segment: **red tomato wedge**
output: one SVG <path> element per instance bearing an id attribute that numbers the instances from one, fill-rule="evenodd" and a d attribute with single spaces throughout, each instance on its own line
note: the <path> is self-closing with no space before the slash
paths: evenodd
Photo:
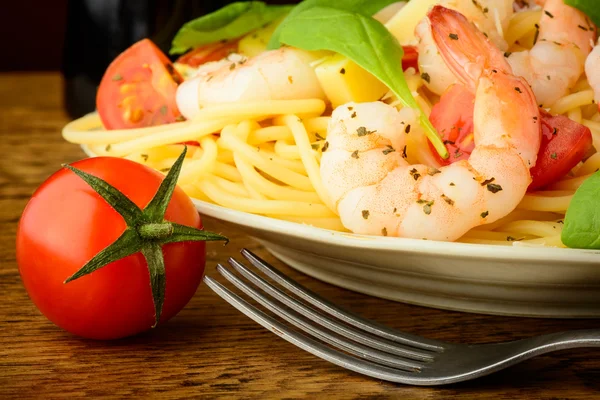
<path id="1" fill-rule="evenodd" d="M 404 54 L 402 60 L 402 66 L 403 70 L 413 67 L 418 72 L 418 53 L 416 47 L 412 46 L 403 46 Z"/>
<path id="2" fill-rule="evenodd" d="M 592 137 L 590 129 L 562 115 L 554 116 L 547 112 L 540 109 L 542 124 L 542 137 L 536 165 L 530 171 L 533 180 L 528 190 L 535 190 L 551 184 L 564 176 L 579 163 L 592 147 Z"/>
<path id="3" fill-rule="evenodd" d="M 592 140 L 591 131 L 586 127 L 561 115 L 554 116 L 540 108 L 540 113 L 542 124 L 542 137 L 536 165 L 530 171 L 533 180 L 528 189 L 529 191 L 536 190 L 555 182 L 567 174 L 576 164 L 580 162 L 592 146 Z M 443 166 L 459 160 L 468 158 L 474 147 L 473 130 L 474 96 L 463 85 L 454 85 L 441 96 L 440 101 L 432 109 L 430 120 L 441 136 L 450 154 L 447 160 L 441 159 L 431 144 L 432 152 Z"/>
<path id="4" fill-rule="evenodd" d="M 442 95 L 439 102 L 433 106 L 429 119 L 440 135 L 449 153 L 449 158 L 445 160 L 440 157 L 429 141 L 429 143 L 433 153 L 442 165 L 447 165 L 459 160 L 467 159 L 473 150 L 474 146 L 473 133 L 474 129 L 473 124 L 474 95 L 462 85 L 453 85 Z"/>
<path id="5" fill-rule="evenodd" d="M 175 96 L 178 84 L 184 81 L 170 61 L 153 42 L 147 39 L 143 39 L 130 47 L 118 56 L 109 66 L 100 84 L 97 95 L 97 107 L 99 115 L 106 129 L 124 129 L 135 128 L 172 123 L 182 118 L 176 105 Z"/>
<path id="6" fill-rule="evenodd" d="M 213 61 L 218 61 L 226 57 L 230 54 L 238 50 L 238 40 L 230 42 L 223 42 L 210 44 L 194 49 L 180 57 L 175 61 L 178 63 L 185 64 L 192 67 L 197 67 L 205 63 Z"/>

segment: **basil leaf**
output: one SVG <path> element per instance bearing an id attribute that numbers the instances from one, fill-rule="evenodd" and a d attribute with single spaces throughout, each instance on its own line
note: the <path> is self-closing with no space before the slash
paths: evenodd
<path id="1" fill-rule="evenodd" d="M 313 7 L 329 7 L 341 10 L 356 12 L 367 16 L 371 16 L 387 6 L 396 2 L 398 0 L 304 0 L 293 9 L 277 28 L 274 32 L 267 47 L 268 50 L 276 49 L 281 46 L 280 37 L 283 26 L 290 20 L 298 14 Z"/>
<path id="2" fill-rule="evenodd" d="M 312 7 L 288 19 L 280 34 L 280 41 L 288 45 L 306 50 L 327 50 L 340 53 L 376 77 L 393 91 L 404 106 L 420 109 L 412 95 L 405 80 L 401 64 L 403 50 L 393 35 L 379 22 L 369 16 L 349 11 L 326 7 Z M 446 148 L 425 114 L 421 111 L 420 121 L 428 137 L 438 152 L 442 157 L 447 158 L 448 153 Z"/>
<path id="3" fill-rule="evenodd" d="M 596 25 L 600 25 L 600 8 L 597 0 L 564 0 L 564 3 L 572 7 L 576 8 L 587 15 L 592 21 Z"/>
<path id="4" fill-rule="evenodd" d="M 593 249 L 600 249 L 600 170 L 590 177 L 578 188 L 573 197 L 567 211 L 561 236 L 562 242 L 567 246 L 572 248 Z"/>
<path id="5" fill-rule="evenodd" d="M 214 12 L 188 22 L 178 31 L 173 40 L 170 54 L 181 54 L 192 48 L 215 42 L 237 38 L 283 16 L 295 6 L 283 5 L 267 5 L 261 1 L 249 1 L 232 3 Z"/>

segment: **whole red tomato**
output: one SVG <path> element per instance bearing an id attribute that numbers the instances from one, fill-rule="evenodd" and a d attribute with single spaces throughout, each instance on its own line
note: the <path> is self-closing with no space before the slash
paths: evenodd
<path id="1" fill-rule="evenodd" d="M 90 274 L 65 284 L 64 281 L 102 250 L 113 243 L 125 230 L 126 224 L 122 217 L 82 179 L 66 168 L 54 174 L 38 188 L 23 213 L 17 235 L 17 258 L 23 283 L 32 300 L 44 315 L 61 328 L 80 336 L 97 339 L 112 339 L 132 335 L 149 329 L 154 323 L 155 312 L 148 269 L 144 255 L 137 253 L 106 265 Z M 160 322 L 168 320 L 180 311 L 192 297 L 201 281 L 205 263 L 205 242 L 182 242 L 165 244 L 163 248 L 166 279 L 166 289 Z M 153 197 L 163 178 L 161 174 L 137 163 L 119 158 L 98 157 L 76 162 L 72 166 L 103 179 L 118 189 L 142 209 Z M 167 208 L 165 220 L 196 228 L 201 228 L 201 219 L 188 196 L 177 186 Z"/>

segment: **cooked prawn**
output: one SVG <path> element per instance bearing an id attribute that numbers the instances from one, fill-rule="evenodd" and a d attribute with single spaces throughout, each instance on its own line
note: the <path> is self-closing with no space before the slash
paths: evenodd
<path id="1" fill-rule="evenodd" d="M 194 117 L 202 107 L 212 104 L 234 102 L 249 102 L 263 100 L 282 100 L 316 98 L 326 99 L 313 68 L 309 65 L 315 58 L 308 52 L 288 47 L 283 47 L 277 50 L 268 51 L 250 59 L 235 53 L 222 60 L 205 64 L 198 71 L 195 77 L 182 83 L 178 88 L 176 96 L 177 105 L 182 115 L 189 119 Z"/>
<path id="2" fill-rule="evenodd" d="M 590 53 L 587 58 L 585 64 L 585 70 L 586 76 L 591 87 L 594 93 L 594 98 L 596 102 L 600 105 L 600 38 L 598 42 Z"/>
<path id="3" fill-rule="evenodd" d="M 416 112 L 408 107 L 399 111 L 381 102 L 348 104 L 335 108 L 328 129 L 327 140 L 329 144 L 321 159 L 321 175 L 331 201 L 339 214 L 344 226 L 356 233 L 451 241 L 457 239 L 473 227 L 495 221 L 512 211 L 523 197 L 531 180 L 529 169 L 535 164 L 540 143 L 539 111 L 532 91 L 523 79 L 493 68 L 493 59 L 502 58 L 502 53 L 460 13 L 436 5 L 429 14 L 433 38 L 451 70 L 475 91 L 474 135 L 475 147 L 468 161 L 460 161 L 438 169 L 422 165 L 409 165 L 404 158 L 403 152 L 409 124 L 417 124 Z"/>
<path id="4" fill-rule="evenodd" d="M 597 29 L 582 12 L 565 4 L 562 0 L 545 0 L 543 8 L 543 13 L 539 23 L 539 32 L 537 40 L 531 49 L 510 54 L 507 60 L 511 66 L 515 75 L 524 77 L 531 86 L 540 105 L 547 107 L 551 106 L 557 100 L 567 94 L 569 89 L 574 86 L 583 72 L 585 60 L 591 50 Z"/>
<path id="5" fill-rule="evenodd" d="M 445 7 L 458 11 L 475 24 L 500 49 L 504 51 L 507 47 L 503 33 L 507 28 L 510 17 L 513 13 L 513 0 L 443 0 L 438 3 Z M 423 83 L 433 92 L 440 95 L 449 87 L 458 81 L 445 64 L 432 38 L 428 19 L 424 18 L 415 29 L 415 34 L 418 40 L 419 70 L 427 75 L 428 79 Z"/>

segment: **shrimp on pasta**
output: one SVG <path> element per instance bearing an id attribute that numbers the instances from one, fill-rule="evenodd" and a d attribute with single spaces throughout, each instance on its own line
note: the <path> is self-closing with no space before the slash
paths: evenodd
<path id="1" fill-rule="evenodd" d="M 515 75 L 524 77 L 531 86 L 540 105 L 547 107 L 551 106 L 560 98 L 566 95 L 571 87 L 573 87 L 583 73 L 585 60 L 591 50 L 596 34 L 596 28 L 582 12 L 565 4 L 562 0 L 545 0 L 543 8 L 543 12 L 539 24 L 539 33 L 533 48 L 527 50 L 511 53 L 507 59 L 513 70 Z"/>
<path id="2" fill-rule="evenodd" d="M 499 48 L 504 51 L 508 47 L 502 34 L 508 26 L 509 17 L 513 14 L 513 0 L 443 0 L 438 3 L 445 7 L 458 11 L 471 21 Z M 422 73 L 427 74 L 428 78 L 424 83 L 432 92 L 441 95 L 453 84 L 457 82 L 456 78 L 445 64 L 431 36 L 428 19 L 424 17 L 414 30 L 418 40 L 418 55 L 419 69 Z"/>
<path id="3" fill-rule="evenodd" d="M 288 47 L 283 47 L 277 50 L 268 51 L 252 58 L 248 58 L 237 54 L 231 54 L 222 60 L 205 64 L 197 71 L 195 77 L 182 83 L 178 88 L 176 97 L 177 105 L 183 116 L 191 120 L 204 106 L 223 103 L 261 101 L 268 100 L 318 99 L 325 99 L 325 95 L 320 85 L 314 70 L 309 64 L 315 57 L 305 51 Z"/>
<path id="4" fill-rule="evenodd" d="M 468 161 L 463 160 L 438 169 L 422 165 L 408 165 L 403 153 L 408 125 L 416 123 L 415 111 L 406 107 L 399 111 L 381 102 L 365 103 L 349 103 L 334 110 L 327 137 L 329 145 L 321 160 L 321 175 L 331 201 L 335 206 L 345 227 L 356 233 L 451 241 L 457 239 L 473 227 L 493 222 L 511 212 L 522 199 L 531 180 L 529 169 L 535 164 L 540 143 L 540 117 L 535 98 L 528 84 L 521 78 L 492 67 L 495 58 L 502 58 L 502 53 L 460 13 L 440 6 L 435 6 L 429 14 L 432 35 L 442 56 L 456 76 L 475 92 L 474 134 L 475 147 Z"/>
<path id="5" fill-rule="evenodd" d="M 596 102 L 600 105 L 600 38 L 598 42 L 590 53 L 587 58 L 585 64 L 585 72 L 589 83 L 594 93 L 594 98 Z"/>

